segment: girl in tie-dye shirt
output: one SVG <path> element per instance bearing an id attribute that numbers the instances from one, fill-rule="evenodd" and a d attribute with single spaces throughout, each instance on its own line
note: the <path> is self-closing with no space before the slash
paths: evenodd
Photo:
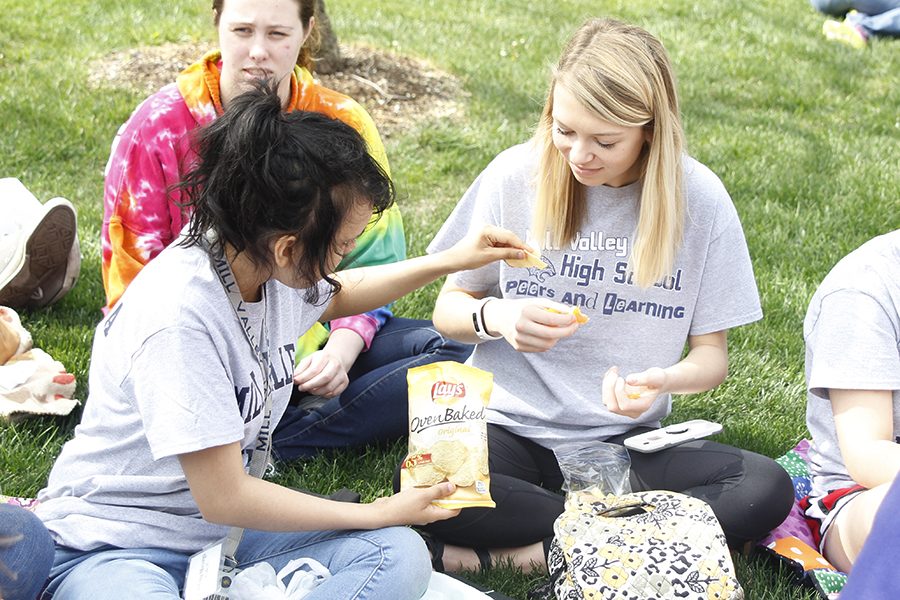
<path id="1" fill-rule="evenodd" d="M 213 7 L 221 50 L 210 52 L 179 74 L 175 81 L 144 101 L 117 133 L 106 170 L 102 240 L 102 273 L 108 311 L 143 267 L 178 237 L 190 214 L 181 206 L 181 193 L 172 190 L 196 158 L 191 147 L 191 132 L 221 115 L 230 100 L 256 78 L 275 79 L 286 111 L 299 110 L 316 111 L 350 124 L 364 137 L 374 158 L 388 171 L 385 149 L 370 115 L 353 99 L 317 84 L 311 72 L 312 61 L 307 40 L 314 31 L 315 0 L 214 0 Z M 330 322 L 329 328 L 318 324 L 298 341 L 295 402 L 275 435 L 275 451 L 282 459 L 309 456 L 321 447 L 340 447 L 399 437 L 406 431 L 406 368 L 440 360 L 464 360 L 470 347 L 442 338 L 429 322 L 395 318 L 387 306 L 371 312 Z M 405 258 L 405 241 L 400 211 L 395 205 L 369 226 L 339 266 L 384 264 Z"/>

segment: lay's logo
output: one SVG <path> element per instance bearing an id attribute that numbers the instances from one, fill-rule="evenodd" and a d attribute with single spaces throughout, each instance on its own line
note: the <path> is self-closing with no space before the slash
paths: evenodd
<path id="1" fill-rule="evenodd" d="M 443 381 L 436 381 L 431 388 L 431 393 L 432 401 L 439 404 L 449 404 L 457 400 L 465 397 L 466 393 L 465 383 L 455 383 Z"/>

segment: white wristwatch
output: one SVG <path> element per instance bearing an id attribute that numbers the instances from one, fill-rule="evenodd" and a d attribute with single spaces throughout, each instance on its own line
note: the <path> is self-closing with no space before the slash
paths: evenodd
<path id="1" fill-rule="evenodd" d="M 475 334 L 482 341 L 488 341 L 502 339 L 503 335 L 496 335 L 496 336 L 489 334 L 484 319 L 484 307 L 489 301 L 498 299 L 496 297 L 488 296 L 489 297 L 482 298 L 475 308 L 472 313 L 472 318 Z"/>

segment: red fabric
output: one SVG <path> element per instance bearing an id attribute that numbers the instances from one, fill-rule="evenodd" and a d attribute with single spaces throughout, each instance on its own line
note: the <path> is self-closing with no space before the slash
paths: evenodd
<path id="1" fill-rule="evenodd" d="M 836 489 L 825 496 L 819 499 L 816 503 L 823 514 L 828 515 L 834 508 L 840 499 L 846 496 L 867 489 L 863 486 L 859 485 L 855 485 L 850 487 Z M 814 517 L 804 516 L 805 519 L 811 530 L 815 543 L 816 547 L 820 547 L 822 537 L 820 520 Z M 810 497 L 806 496 L 798 502 L 805 516 L 811 505 Z"/>

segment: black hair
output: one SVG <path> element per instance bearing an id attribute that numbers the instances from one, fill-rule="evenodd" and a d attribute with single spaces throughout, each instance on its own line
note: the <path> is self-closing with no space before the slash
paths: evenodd
<path id="1" fill-rule="evenodd" d="M 198 160 L 179 185 L 187 195 L 186 206 L 193 209 L 184 246 L 195 245 L 209 230 L 216 234 L 216 252 L 228 245 L 238 252 L 244 252 L 258 267 L 272 269 L 270 242 L 281 235 L 294 235 L 304 256 L 297 266 L 298 276 L 312 283 L 324 278 L 336 293 L 341 287 L 329 274 L 328 262 L 338 230 L 346 216 L 358 202 L 371 202 L 375 219 L 394 202 L 394 189 L 390 178 L 368 151 L 367 144 L 355 129 L 342 122 L 318 113 L 301 111 L 284 112 L 273 82 L 262 82 L 231 100 L 223 115 L 196 131 L 193 141 Z M 320 300 L 317 285 L 307 289 L 307 300 L 316 304 Z"/>

